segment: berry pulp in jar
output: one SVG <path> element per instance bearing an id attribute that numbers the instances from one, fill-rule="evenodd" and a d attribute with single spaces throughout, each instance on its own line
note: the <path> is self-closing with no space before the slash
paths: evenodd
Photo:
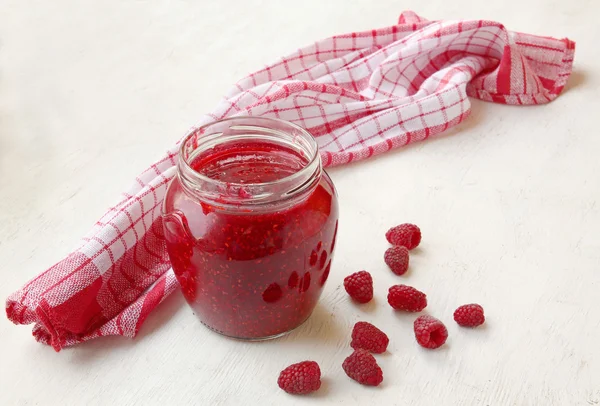
<path id="1" fill-rule="evenodd" d="M 244 185 L 269 184 L 292 176 L 305 168 L 308 160 L 287 147 L 273 143 L 254 141 L 226 143 L 199 155 L 189 162 L 191 169 L 209 179 L 225 186 L 222 195 L 208 199 L 188 188 L 181 176 L 177 176 L 170 185 L 165 199 L 163 221 L 167 246 L 173 269 L 187 301 L 202 322 L 212 329 L 225 335 L 239 338 L 254 339 L 273 337 L 290 331 L 307 319 L 314 309 L 330 271 L 337 230 L 338 208 L 334 186 L 325 171 L 319 171 L 312 188 L 297 196 L 291 190 L 288 197 L 262 204 L 246 204 Z M 235 195 L 235 203 L 230 202 L 230 194 Z"/>

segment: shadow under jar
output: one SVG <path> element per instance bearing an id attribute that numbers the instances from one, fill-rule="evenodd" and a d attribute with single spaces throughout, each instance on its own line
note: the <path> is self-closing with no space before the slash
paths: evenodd
<path id="1" fill-rule="evenodd" d="M 280 336 L 301 325 L 313 311 L 329 275 L 338 226 L 338 206 L 336 193 L 331 178 L 323 171 L 316 141 L 307 131 L 291 123 L 279 120 L 254 117 L 237 117 L 212 123 L 195 130 L 182 143 L 179 153 L 177 174 L 168 187 L 163 208 L 163 224 L 167 247 L 173 269 L 187 301 L 204 324 L 213 330 L 231 337 L 246 339 L 265 339 Z"/>

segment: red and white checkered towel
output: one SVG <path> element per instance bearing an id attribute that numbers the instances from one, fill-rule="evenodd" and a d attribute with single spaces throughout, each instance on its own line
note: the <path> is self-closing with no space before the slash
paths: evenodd
<path id="1" fill-rule="evenodd" d="M 324 165 L 333 166 L 367 158 L 410 143 L 423 140 L 461 122 L 470 112 L 469 96 L 488 101 L 515 105 L 548 103 L 561 92 L 571 72 L 575 42 L 507 31 L 500 23 L 489 21 L 428 21 L 410 11 L 400 16 L 397 26 L 331 37 L 299 50 L 241 80 L 213 112 L 202 119 L 199 125 L 234 115 L 268 116 L 289 120 L 307 129 L 317 138 Z M 7 299 L 6 308 L 9 319 L 18 324 L 34 323 L 33 334 L 38 341 L 52 345 L 56 350 L 103 335 L 135 336 L 148 314 L 177 287 L 164 244 L 161 220 L 161 205 L 168 182 L 174 176 L 177 145 L 137 178 L 134 187 L 98 221 L 76 250 L 67 257 L 29 282 Z"/>

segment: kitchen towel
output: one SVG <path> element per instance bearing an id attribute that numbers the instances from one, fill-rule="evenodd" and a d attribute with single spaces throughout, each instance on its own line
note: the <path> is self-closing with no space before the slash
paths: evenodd
<path id="1" fill-rule="evenodd" d="M 298 50 L 239 81 L 211 113 L 203 117 L 197 125 L 237 115 L 265 116 L 292 121 L 316 136 L 324 166 L 334 166 L 368 158 L 438 134 L 464 120 L 470 112 L 469 96 L 492 102 L 514 105 L 546 104 L 560 94 L 571 72 L 575 46 L 573 41 L 508 31 L 501 23 L 483 20 L 429 21 L 409 11 L 401 14 L 397 24 L 389 27 L 331 37 Z M 161 206 L 168 182 L 174 175 L 178 146 L 176 145 L 136 178 L 133 186 L 93 227 L 71 254 L 27 283 L 6 300 L 7 317 L 17 324 L 34 324 L 33 335 L 40 342 L 51 345 L 56 350 L 97 337 L 108 335 L 135 336 L 148 314 L 179 286 L 170 267 L 162 230 Z"/>

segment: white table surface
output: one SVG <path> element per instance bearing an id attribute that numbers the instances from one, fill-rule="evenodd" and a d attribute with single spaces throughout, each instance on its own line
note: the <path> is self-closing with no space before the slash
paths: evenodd
<path id="1" fill-rule="evenodd" d="M 243 405 L 375 404 L 420 405 L 591 405 L 600 404 L 600 191 L 599 80 L 600 2 L 591 0 L 405 1 L 201 1 L 64 0 L 44 1 L 0 0 L 0 297 L 4 298 L 23 283 L 64 256 L 140 170 L 178 139 L 237 79 L 295 48 L 326 36 L 392 24 L 403 9 L 412 9 L 429 18 L 482 18 L 500 21 L 511 29 L 577 40 L 575 70 L 564 94 L 548 106 L 512 107 L 473 101 L 473 114 L 466 122 L 438 138 L 361 163 L 330 171 L 341 198 L 341 222 L 337 252 L 331 276 L 319 305 L 309 322 L 286 338 L 264 343 L 235 342 L 210 332 L 198 322 L 177 291 L 152 314 L 135 340 L 117 337 L 99 339 L 59 353 L 34 341 L 30 327 L 16 326 L 0 317 L 0 405 Z M 377 357 L 386 378 L 379 388 L 362 387 L 345 376 L 340 364 L 349 353 L 350 327 L 358 320 L 371 321 L 390 335 L 389 353 Z M 394 314 L 385 301 L 388 286 L 404 282 L 422 289 L 429 295 L 428 312 L 446 322 L 450 336 L 445 347 L 434 352 L 419 348 L 411 331 L 414 315 Z M 406 220 L 422 226 L 423 246 L 412 256 L 410 274 L 400 279 L 387 270 L 381 258 L 387 245 L 383 235 L 389 226 Z M 283 366 L 306 359 L 319 361 L 324 377 L 322 390 L 310 397 L 293 397 L 276 388 L 276 379 Z M 376 299 L 363 309 L 350 303 L 341 285 L 344 275 L 365 268 L 374 275 Z M 476 330 L 460 329 L 451 318 L 455 306 L 477 301 L 486 308 L 487 324 Z"/>

